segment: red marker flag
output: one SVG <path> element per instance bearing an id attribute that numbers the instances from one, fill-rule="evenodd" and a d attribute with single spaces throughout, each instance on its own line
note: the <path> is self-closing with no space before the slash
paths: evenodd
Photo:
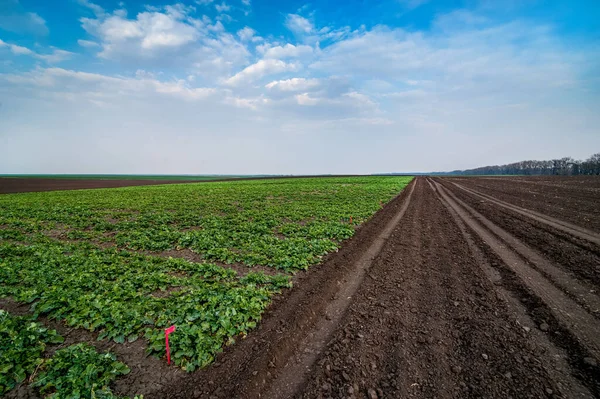
<path id="1" fill-rule="evenodd" d="M 173 326 L 166 328 L 165 331 L 166 350 L 167 354 L 168 364 L 170 364 L 170 352 L 169 341 L 168 337 L 170 333 L 174 332 L 176 330 L 176 326 L 174 324 Z"/>

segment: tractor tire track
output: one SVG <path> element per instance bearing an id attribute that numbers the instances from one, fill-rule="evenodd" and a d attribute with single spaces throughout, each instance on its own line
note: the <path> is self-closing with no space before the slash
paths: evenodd
<path id="1" fill-rule="evenodd" d="M 481 271 L 481 267 L 448 210 L 423 178 L 419 176 L 416 180 L 414 197 L 402 221 L 396 228 L 369 270 L 368 276 L 361 285 L 327 346 L 320 356 L 306 384 L 294 397 L 299 398 L 446 398 L 567 397 L 578 389 L 568 390 L 572 385 L 551 376 L 545 365 L 551 363 L 542 348 L 530 339 L 503 300 L 499 298 L 493 284 Z"/>
<path id="2" fill-rule="evenodd" d="M 558 219 L 600 234 L 600 207 L 598 207 L 598 200 L 600 192 L 600 179 L 596 176 L 568 176 L 564 177 L 550 176 L 538 177 L 509 177 L 487 178 L 482 177 L 474 178 L 465 177 L 461 178 L 448 177 L 443 179 L 444 182 L 456 182 L 464 186 L 489 195 L 498 200 L 502 200 L 508 203 Z"/>
<path id="3" fill-rule="evenodd" d="M 521 281 L 528 289 L 548 307 L 562 328 L 569 333 L 583 350 L 584 356 L 588 356 L 590 365 L 593 372 L 597 372 L 597 363 L 600 358 L 600 321 L 570 298 L 537 270 L 530 266 L 524 259 L 538 266 L 543 260 L 534 252 L 527 248 L 515 238 L 488 220 L 437 182 L 432 183 L 445 205 L 453 210 L 467 226 L 477 234 Z M 592 383 L 591 388 L 598 393 L 597 377 Z"/>
<path id="4" fill-rule="evenodd" d="M 491 196 L 466 187 L 454 182 L 451 183 L 457 187 L 478 197 L 482 198 L 502 207 L 509 209 L 521 215 L 525 216 L 542 223 L 562 231 L 566 233 L 589 241 L 600 246 L 600 234 L 584 228 L 543 214 L 535 211 L 526 209 L 495 198 Z"/>
<path id="5" fill-rule="evenodd" d="M 413 183 L 408 194 L 397 214 L 387 223 L 385 227 L 354 265 L 351 277 L 345 284 L 341 286 L 335 297 L 328 305 L 325 310 L 325 317 L 321 318 L 311 333 L 306 336 L 303 341 L 299 343 L 297 353 L 278 374 L 278 378 L 262 396 L 268 399 L 291 397 L 303 383 L 307 375 L 328 339 L 339 323 L 347 308 L 375 258 L 379 253 L 393 231 L 404 215 L 411 201 L 415 186 Z"/>
<path id="6" fill-rule="evenodd" d="M 465 209 L 485 227 L 510 247 L 517 254 L 535 267 L 536 270 L 549 278 L 554 284 L 558 286 L 594 316 L 600 317 L 600 297 L 596 294 L 595 287 L 577 280 L 563 270 L 562 268 L 545 258 L 536 251 L 523 244 L 520 240 L 498 226 L 454 195 L 451 191 L 447 191 L 441 184 L 434 182 L 439 194 L 443 197 L 448 195 Z"/>
<path id="7" fill-rule="evenodd" d="M 524 244 L 533 249 L 545 259 L 568 274 L 573 279 L 579 281 L 598 295 L 600 291 L 600 246 L 530 218 L 526 217 L 507 208 L 499 206 L 491 201 L 476 196 L 466 191 L 458 189 L 448 182 L 453 182 L 453 178 L 436 180 L 459 198 L 499 227 L 505 230 Z M 569 202 L 565 199 L 565 210 L 564 215 L 576 215 L 572 219 L 577 219 L 587 211 L 577 212 L 567 206 Z M 577 300 L 576 296 L 568 292 L 573 298 Z M 527 187 L 522 188 L 527 194 Z M 489 196 L 495 196 L 490 191 Z M 553 278 L 546 273 L 547 278 Z"/>
<path id="8" fill-rule="evenodd" d="M 561 394 L 568 398 L 591 398 L 595 396 L 583 385 L 581 377 L 569 363 L 574 355 L 566 350 L 578 344 L 571 342 L 567 344 L 560 342 L 556 346 L 544 332 L 534 328 L 548 320 L 549 310 L 537 298 L 533 297 L 529 290 L 520 282 L 519 278 L 506 267 L 500 267 L 502 261 L 477 234 L 470 230 L 457 213 L 451 208 L 445 204 L 456 224 L 459 228 L 468 245 L 473 257 L 477 262 L 488 279 L 494 284 L 494 288 L 498 295 L 513 313 L 516 320 L 546 354 L 546 371 L 561 389 Z M 535 311 L 531 311 L 531 306 L 536 306 Z M 579 359 L 574 359 L 575 367 Z M 434 186 L 430 183 L 431 188 L 435 191 Z"/>

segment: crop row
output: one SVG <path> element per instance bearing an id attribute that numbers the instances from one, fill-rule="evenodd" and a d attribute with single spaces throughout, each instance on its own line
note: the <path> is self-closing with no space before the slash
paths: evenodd
<path id="1" fill-rule="evenodd" d="M 32 381 L 34 387 L 39 387 L 41 393 L 55 399 L 81 397 L 116 398 L 111 391 L 109 385 L 117 376 L 129 373 L 129 368 L 124 364 L 116 360 L 115 355 L 110 353 L 98 353 L 93 346 L 86 344 L 73 345 L 58 350 L 49 358 L 43 358 L 47 345 L 63 343 L 64 339 L 54 330 L 50 330 L 26 316 L 13 316 L 0 308 L 0 395 L 3 395 L 18 384 L 23 383 L 27 377 Z"/>
<path id="2" fill-rule="evenodd" d="M 368 177 L 357 178 L 290 179 L 122 188 L 118 189 L 20 194 L 0 197 L 0 227 L 0 239 L 27 242 L 33 234 L 44 234 L 64 241 L 83 240 L 101 245 L 133 250 L 145 250 L 157 252 L 189 248 L 206 261 L 268 266 L 287 271 L 305 269 L 310 265 L 319 263 L 322 256 L 337 249 L 342 241 L 353 235 L 355 225 L 362 223 L 405 186 L 411 179 L 403 177 Z"/>
<path id="3" fill-rule="evenodd" d="M 177 325 L 177 334 L 173 335 L 171 347 L 175 363 L 189 371 L 210 363 L 225 344 L 233 342 L 235 336 L 246 333 L 255 326 L 273 294 L 290 285 L 289 277 L 281 275 L 271 276 L 260 273 L 249 273 L 240 278 L 233 270 L 211 264 L 190 262 L 180 259 L 147 256 L 113 249 L 100 249 L 80 244 L 62 244 L 48 241 L 27 245 L 0 243 L 0 296 L 9 296 L 20 302 L 31 303 L 34 316 L 42 315 L 63 320 L 70 326 L 100 332 L 99 339 L 107 338 L 119 343 L 134 341 L 143 336 L 148 340 L 148 353 L 164 356 L 165 348 L 163 329 L 173 324 Z"/>

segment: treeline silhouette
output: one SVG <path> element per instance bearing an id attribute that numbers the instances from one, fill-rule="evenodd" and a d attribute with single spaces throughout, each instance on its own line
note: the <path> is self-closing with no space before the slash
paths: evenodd
<path id="1" fill-rule="evenodd" d="M 476 175 L 600 175 L 600 153 L 596 153 L 586 160 L 576 160 L 570 157 L 544 161 L 532 160 L 522 161 L 504 165 L 486 166 L 473 169 L 463 170 L 456 170 L 445 174 Z"/>

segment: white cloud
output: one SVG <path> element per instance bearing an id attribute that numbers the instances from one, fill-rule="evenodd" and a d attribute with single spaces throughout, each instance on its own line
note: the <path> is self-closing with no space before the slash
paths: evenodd
<path id="1" fill-rule="evenodd" d="M 353 91 L 352 92 L 346 93 L 343 96 L 347 97 L 360 106 L 375 108 L 377 106 L 376 105 L 367 95 Z"/>
<path id="2" fill-rule="evenodd" d="M 28 17 L 28 23 L 32 25 L 38 29 L 40 29 L 43 31 L 46 26 L 46 21 L 40 16 L 37 13 L 29 12 L 25 16 Z"/>
<path id="3" fill-rule="evenodd" d="M 395 122 L 392 120 L 385 118 L 349 118 L 338 121 L 338 123 L 343 123 L 347 122 L 352 123 L 358 123 L 372 125 L 393 125 Z"/>
<path id="4" fill-rule="evenodd" d="M 251 40 L 254 36 L 256 32 L 255 30 L 247 26 L 238 31 L 237 34 L 240 38 L 243 41 L 247 41 Z"/>
<path id="5" fill-rule="evenodd" d="M 288 14 L 286 18 L 285 24 L 288 29 L 294 33 L 300 35 L 308 34 L 312 33 L 314 29 L 314 25 L 307 19 L 297 14 Z"/>
<path id="6" fill-rule="evenodd" d="M 295 96 L 296 100 L 299 105 L 309 106 L 313 106 L 318 104 L 320 100 L 310 97 L 308 93 L 302 93 L 304 94 L 299 94 Z"/>
<path id="7" fill-rule="evenodd" d="M 13 54 L 20 55 L 35 55 L 35 53 L 29 49 L 28 48 L 16 45 L 7 45 L 10 49 Z"/>
<path id="8" fill-rule="evenodd" d="M 269 103 L 269 99 L 263 97 L 251 98 L 244 98 L 231 96 L 225 97 L 225 103 L 240 108 L 247 108 L 253 110 L 258 110 L 260 106 L 265 105 Z"/>
<path id="9" fill-rule="evenodd" d="M 216 37 L 204 38 L 201 47 L 197 48 L 192 52 L 194 61 L 193 65 L 197 72 L 202 75 L 207 76 L 214 80 L 230 75 L 233 70 L 237 70 L 248 63 L 247 60 L 250 56 L 250 53 L 243 43 L 239 42 L 233 35 L 225 32 L 217 32 Z"/>
<path id="10" fill-rule="evenodd" d="M 104 58 L 127 58 L 139 56 L 146 58 L 159 57 L 164 50 L 177 49 L 196 40 L 200 34 L 199 29 L 188 22 L 186 14 L 187 10 L 181 7 L 167 7 L 164 12 L 143 12 L 138 14 L 134 20 L 127 19 L 117 15 L 113 15 L 106 18 L 95 19 L 83 18 L 82 23 L 86 31 L 99 39 L 103 48 L 99 55 Z"/>
<path id="11" fill-rule="evenodd" d="M 313 50 L 311 46 L 305 45 L 300 45 L 296 46 L 288 43 L 284 46 L 277 46 L 268 48 L 265 52 L 264 55 L 265 58 L 275 58 L 279 59 L 286 58 L 296 58 L 312 54 Z"/>
<path id="12" fill-rule="evenodd" d="M 397 92 L 387 93 L 382 96 L 395 99 L 406 99 L 412 101 L 423 99 L 430 97 L 431 93 L 427 91 L 420 89 L 416 89 L 412 90 L 408 90 Z"/>
<path id="13" fill-rule="evenodd" d="M 101 46 L 99 44 L 99 43 L 92 41 L 85 40 L 81 39 L 80 39 L 77 41 L 80 46 L 88 48 Z"/>
<path id="14" fill-rule="evenodd" d="M 600 145 L 595 127 L 600 121 L 593 111 L 599 102 L 597 72 L 600 58 L 598 47 L 561 38 L 550 26 L 524 20 L 494 23 L 494 16 L 461 10 L 436 16 L 427 31 L 395 29 L 383 26 L 351 28 L 315 27 L 307 8 L 286 16 L 285 25 L 296 37 L 290 41 L 266 31 L 264 40 L 250 26 L 236 25 L 234 29 L 187 6 L 146 7 L 144 12 L 128 17 L 125 9 L 111 12 L 98 9 L 89 0 L 81 2 L 96 15 L 81 20 L 89 35 L 77 42 L 83 47 L 96 48 L 103 60 L 93 68 L 114 68 L 125 76 L 111 76 L 57 68 L 37 68 L 31 71 L 0 75 L 0 90 L 7 95 L 2 112 L 11 112 L 10 122 L 0 117 L 0 131 L 8 133 L 14 142 L 23 137 L 21 155 L 41 132 L 55 131 L 55 137 L 82 137 L 81 148 L 95 147 L 90 141 L 115 133 L 110 150 L 128 140 L 156 150 L 151 157 L 123 157 L 122 161 L 154 167 L 153 158 L 167 157 L 167 148 L 178 155 L 171 164 L 183 165 L 180 153 L 196 152 L 185 163 L 188 173 L 198 172 L 198 159 L 217 164 L 221 173 L 231 164 L 250 174 L 247 164 L 259 158 L 246 156 L 247 139 L 255 140 L 256 152 L 271 144 L 279 150 L 263 154 L 271 162 L 263 172 L 360 172 L 402 170 L 405 161 L 412 170 L 444 169 L 443 159 L 476 163 L 479 158 L 486 162 L 502 148 L 540 148 L 529 144 L 552 141 L 557 149 L 575 148 L 563 131 L 575 131 L 580 143 Z M 12 45 L 0 40 L 1 56 L 34 58 L 40 64 L 59 61 L 73 55 L 58 49 Z M 215 13 L 214 6 L 243 10 L 241 2 L 198 0 L 197 5 L 210 5 L 206 12 Z M 362 163 L 351 162 L 331 154 L 355 152 L 368 155 Z M 311 170 L 300 169 L 304 163 L 290 161 L 298 153 L 311 153 Z M 228 151 L 232 143 L 243 147 L 239 161 Z M 407 147 L 415 149 L 398 160 L 393 151 Z M 8 154 L 0 149 L 0 168 L 9 164 Z M 181 140 L 179 148 L 172 144 L 174 133 Z M 89 120 L 100 120 L 102 125 L 90 127 Z M 462 148 L 454 156 L 447 155 L 454 148 Z M 423 150 L 432 155 L 423 161 Z M 206 155 L 197 148 L 210 148 Z M 20 134 L 29 129 L 30 136 Z"/>
<path id="15" fill-rule="evenodd" d="M 319 79 L 294 78 L 290 78 L 292 79 L 273 81 L 264 86 L 269 89 L 275 89 L 281 91 L 288 92 L 301 91 L 305 91 L 313 89 L 320 87 L 321 83 Z"/>
<path id="16" fill-rule="evenodd" d="M 105 10 L 100 6 L 88 0 L 77 0 L 79 4 L 86 8 L 87 8 L 93 12 L 96 16 L 101 17 L 105 15 Z"/>
<path id="17" fill-rule="evenodd" d="M 12 83 L 27 86 L 32 86 L 48 90 L 48 93 L 65 97 L 72 97 L 99 100 L 108 100 L 126 93 L 143 97 L 146 93 L 156 93 L 175 97 L 186 100 L 195 100 L 204 99 L 216 94 L 217 90 L 213 88 L 193 87 L 189 86 L 185 80 L 167 81 L 159 81 L 151 74 L 144 71 L 138 70 L 135 78 L 113 77 L 99 74 L 75 71 L 59 68 L 39 68 L 30 72 L 19 75 L 4 75 L 4 79 Z"/>
<path id="18" fill-rule="evenodd" d="M 311 69 L 323 73 L 344 75 L 349 74 L 358 79 L 377 79 L 391 81 L 438 81 L 438 87 L 447 90 L 461 90 L 476 84 L 492 84 L 500 90 L 516 88 L 525 92 L 524 87 L 539 88 L 560 82 L 572 82 L 579 56 L 555 46 L 547 30 L 529 26 L 525 23 L 516 22 L 466 31 L 457 31 L 425 34 L 381 27 L 365 32 L 356 34 L 321 50 L 321 57 L 311 65 Z"/>
<path id="19" fill-rule="evenodd" d="M 245 127 L 257 122 L 261 107 L 268 104 L 269 100 L 258 97 L 248 98 L 228 94 L 216 89 L 192 87 L 178 81 L 160 82 L 151 79 L 114 77 L 57 69 L 37 69 L 30 72 L 0 76 L 0 91 L 7 94 L 11 100 L 4 101 L 1 112 L 10 114 L 10 118 L 0 117 L 1 141 L 7 145 L 0 146 L 0 169 L 7 171 L 24 168 L 31 174 L 35 170 L 51 173 L 66 173 L 74 167 L 81 173 L 128 173 L 184 173 L 187 168 L 190 173 L 236 173 L 240 165 L 232 166 L 230 171 L 222 171 L 223 154 L 214 155 L 227 145 L 227 157 L 239 158 L 250 151 L 259 158 L 274 153 L 274 146 L 264 142 L 266 136 L 278 140 L 274 130 L 265 124 L 262 130 L 249 132 Z M 269 163 L 258 160 L 256 164 L 244 166 L 245 173 L 260 173 L 266 171 Z M 35 143 L 23 152 L 27 143 Z M 48 155 L 51 148 L 53 162 Z M 80 151 L 87 148 L 85 155 Z M 222 131 L 225 122 L 227 129 Z"/>
<path id="20" fill-rule="evenodd" d="M 82 18 L 83 28 L 101 44 L 101 50 L 97 55 L 104 59 L 120 61 L 136 68 L 162 68 L 169 67 L 188 68 L 187 73 L 191 72 L 212 79 L 220 79 L 230 75 L 232 71 L 248 63 L 250 54 L 243 42 L 235 36 L 228 32 L 220 21 L 212 22 L 209 17 L 196 18 L 193 7 L 178 4 L 161 8 L 151 8 L 131 18 L 114 15 L 108 15 L 102 18 Z M 249 30 L 242 30 L 241 35 L 249 35 Z"/>
<path id="21" fill-rule="evenodd" d="M 21 46 L 7 43 L 1 40 L 0 41 L 0 47 L 6 47 L 14 54 L 19 56 L 23 55 L 30 56 L 34 58 L 39 59 L 51 64 L 58 63 L 72 57 L 73 53 L 64 50 L 53 48 L 51 53 L 44 54 L 35 52 L 28 48 Z"/>
<path id="22" fill-rule="evenodd" d="M 362 113 L 367 113 L 377 109 L 377 105 L 367 96 L 361 93 L 355 92 L 348 92 L 336 97 L 331 98 L 303 93 L 295 95 L 294 98 L 299 105 L 306 106 L 315 106 L 317 105 L 328 108 L 328 111 L 345 112 L 342 110 L 349 110 L 351 109 L 358 110 Z"/>
<path id="23" fill-rule="evenodd" d="M 247 67 L 225 81 L 226 85 L 234 86 L 255 81 L 265 76 L 290 71 L 295 71 L 299 69 L 299 65 L 285 62 L 280 60 L 270 59 L 263 59 Z"/>
<path id="24" fill-rule="evenodd" d="M 59 49 L 53 49 L 52 53 L 48 54 L 37 54 L 36 57 L 45 61 L 48 63 L 53 64 L 58 63 L 71 58 L 74 54 L 71 52 Z"/>
<path id="25" fill-rule="evenodd" d="M 251 0 L 241 0 L 242 4 L 246 6 L 250 6 L 251 4 Z"/>
<path id="26" fill-rule="evenodd" d="M 231 8 L 231 6 L 224 2 L 220 3 L 222 4 L 217 4 L 215 5 L 215 9 L 220 13 L 229 11 Z"/>

